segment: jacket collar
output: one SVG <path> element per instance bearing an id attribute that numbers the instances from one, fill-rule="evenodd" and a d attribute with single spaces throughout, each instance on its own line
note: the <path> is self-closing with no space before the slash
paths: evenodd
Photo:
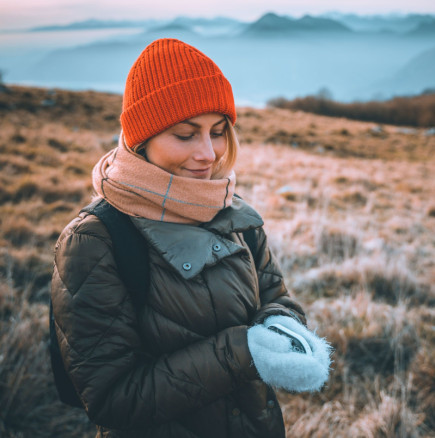
<path id="1" fill-rule="evenodd" d="M 220 211 L 212 221 L 202 224 L 201 227 L 213 232 L 224 234 L 228 234 L 232 232 L 242 232 L 251 228 L 257 228 L 263 225 L 263 221 L 260 215 L 242 199 L 234 195 L 233 201 L 231 206 Z"/>
<path id="2" fill-rule="evenodd" d="M 183 224 L 155 221 L 145 218 L 131 217 L 132 221 L 147 241 L 162 257 L 168 263 L 181 275 L 186 279 L 192 278 L 200 273 L 203 269 L 214 265 L 224 258 L 244 250 L 244 247 L 232 241 L 230 235 L 234 232 L 242 232 L 248 229 L 262 226 L 263 222 L 259 214 L 251 207 L 239 198 L 233 196 L 233 202 L 231 206 L 219 212 L 212 221 L 196 226 Z"/>

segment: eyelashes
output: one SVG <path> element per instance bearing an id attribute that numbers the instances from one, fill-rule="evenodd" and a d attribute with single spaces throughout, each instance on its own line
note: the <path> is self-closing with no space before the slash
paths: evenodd
<path id="1" fill-rule="evenodd" d="M 180 135 L 176 134 L 174 134 L 176 138 L 182 141 L 187 141 L 193 139 L 193 138 L 195 134 L 191 134 L 187 136 Z M 218 138 L 223 136 L 224 134 L 224 132 L 221 132 L 217 133 L 210 133 L 210 136 L 213 138 Z"/>
<path id="2" fill-rule="evenodd" d="M 193 138 L 193 134 L 188 136 L 183 136 L 175 134 L 174 134 L 176 138 L 183 141 L 187 141 Z"/>

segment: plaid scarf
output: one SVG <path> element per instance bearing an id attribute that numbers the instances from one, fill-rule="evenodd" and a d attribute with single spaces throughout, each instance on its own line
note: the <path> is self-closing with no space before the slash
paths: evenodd
<path id="1" fill-rule="evenodd" d="M 176 176 L 148 162 L 142 157 L 136 154 L 126 147 L 121 133 L 118 147 L 104 155 L 95 166 L 92 173 L 93 185 L 97 193 L 117 209 L 131 216 L 144 217 L 153 220 L 178 223 L 197 224 L 212 220 L 219 211 L 231 205 L 235 184 L 235 175 L 233 171 L 227 178 L 212 180 L 206 180 Z"/>

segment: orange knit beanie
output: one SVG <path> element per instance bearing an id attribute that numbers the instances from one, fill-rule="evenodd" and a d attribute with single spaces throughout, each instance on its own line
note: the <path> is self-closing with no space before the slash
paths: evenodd
<path id="1" fill-rule="evenodd" d="M 215 112 L 227 115 L 234 126 L 236 119 L 236 112 L 231 86 L 218 67 L 211 59 L 195 48 L 181 41 L 174 39 L 159 39 L 147 46 L 133 65 L 128 75 L 123 100 L 121 123 L 126 144 L 130 147 L 134 147 L 147 139 L 184 120 L 206 113 Z"/>

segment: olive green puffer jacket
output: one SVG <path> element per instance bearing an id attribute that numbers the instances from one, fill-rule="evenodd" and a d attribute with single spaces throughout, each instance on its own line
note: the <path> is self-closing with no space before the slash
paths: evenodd
<path id="1" fill-rule="evenodd" d="M 282 416 L 273 390 L 259 380 L 247 343 L 247 328 L 271 314 L 289 315 L 304 321 L 303 310 L 289 298 L 279 269 L 269 251 L 260 216 L 242 200 L 234 198 L 233 205 L 220 212 L 211 222 L 198 226 L 158 222 L 140 218 L 131 219 L 148 242 L 150 261 L 150 282 L 143 307 L 137 310 L 119 277 L 113 255 L 110 236 L 102 223 L 93 215 L 82 213 L 65 228 L 56 244 L 52 296 L 57 335 L 65 366 L 82 400 L 89 418 L 98 425 L 98 437 L 160 438 L 281 438 L 285 436 Z M 256 227 L 257 251 L 254 261 L 242 235 L 242 230 Z"/>

